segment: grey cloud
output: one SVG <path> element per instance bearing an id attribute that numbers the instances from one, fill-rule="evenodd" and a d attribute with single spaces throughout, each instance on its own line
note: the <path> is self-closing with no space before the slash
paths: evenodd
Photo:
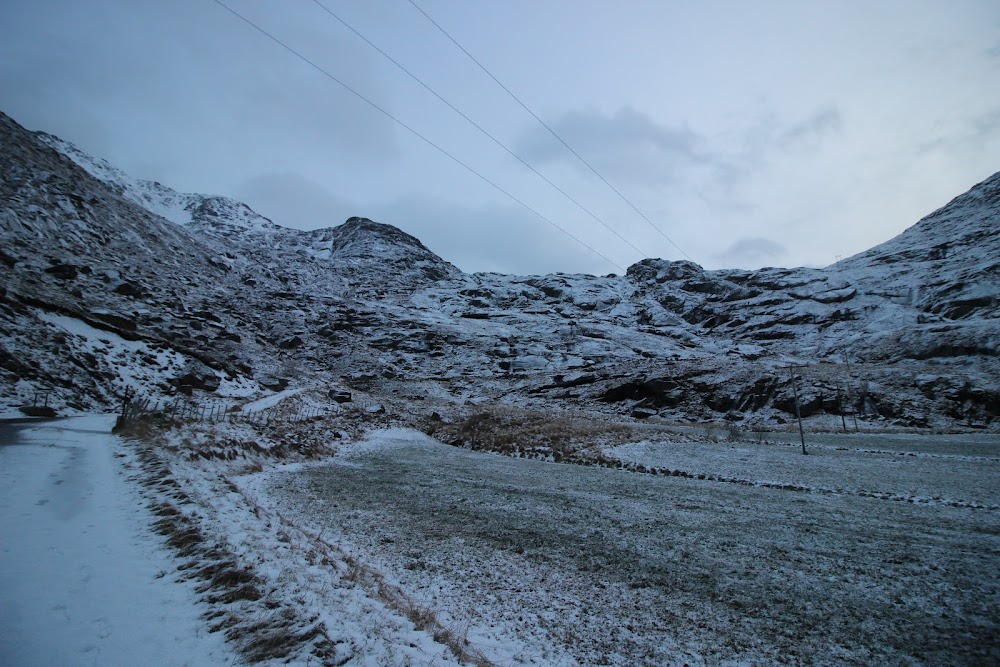
<path id="1" fill-rule="evenodd" d="M 805 119 L 778 130 L 776 134 L 776 143 L 781 149 L 786 150 L 806 149 L 811 150 L 816 148 L 819 142 L 830 136 L 838 134 L 842 131 L 843 123 L 841 113 L 834 107 L 828 107 L 817 111 Z"/>
<path id="2" fill-rule="evenodd" d="M 549 123 L 553 130 L 607 178 L 645 185 L 669 183 L 676 180 L 683 171 L 693 166 L 704 164 L 712 158 L 706 154 L 704 138 L 687 128 L 672 128 L 656 123 L 649 115 L 625 106 L 610 117 L 596 110 L 580 110 L 567 112 Z M 589 174 L 589 170 L 544 128 L 534 127 L 520 137 L 516 143 L 516 151 L 530 161 L 545 163 L 566 163 Z"/>
<path id="3" fill-rule="evenodd" d="M 410 195 L 386 204 L 371 207 L 369 213 L 361 213 L 380 222 L 392 224 L 417 237 L 432 251 L 464 270 L 479 270 L 521 275 L 556 271 L 607 274 L 615 269 L 557 230 L 523 210 L 512 206 L 496 205 L 480 207 L 468 207 L 422 196 Z"/>
<path id="4" fill-rule="evenodd" d="M 916 151 L 920 155 L 940 151 L 953 152 L 958 149 L 964 149 L 971 148 L 981 150 L 987 142 L 1000 132 L 1000 108 L 995 108 L 984 113 L 964 119 L 963 123 L 956 129 L 942 134 L 917 146 Z"/>
<path id="5" fill-rule="evenodd" d="M 299 174 L 287 172 L 261 174 L 246 180 L 237 187 L 234 196 L 250 205 L 253 209 L 278 224 L 299 229 L 311 229 L 336 226 L 357 212 L 356 204 L 336 196 L 321 185 Z"/>
<path id="6" fill-rule="evenodd" d="M 739 146 L 725 146 L 719 141 L 713 141 L 686 127 L 669 127 L 655 122 L 650 116 L 627 106 L 610 116 L 595 110 L 567 112 L 550 123 L 553 129 L 600 172 L 611 180 L 642 185 L 664 185 L 706 177 L 709 183 L 728 191 L 776 153 L 808 153 L 817 150 L 825 140 L 842 132 L 844 119 L 838 107 L 828 105 L 795 122 L 784 122 L 771 115 L 744 133 Z M 517 151 L 527 159 L 545 163 L 565 163 L 589 173 L 580 162 L 543 128 L 537 127 L 525 133 L 517 142 Z"/>
<path id="7" fill-rule="evenodd" d="M 1000 107 L 972 119 L 971 123 L 974 139 L 985 139 L 992 136 L 1000 130 Z"/>
<path id="8" fill-rule="evenodd" d="M 835 106 L 826 106 L 818 109 L 804 118 L 791 122 L 781 119 L 773 114 L 765 116 L 743 133 L 742 146 L 733 157 L 734 162 L 741 164 L 747 168 L 753 168 L 781 153 L 811 153 L 819 149 L 823 141 L 842 132 L 843 126 L 843 118 L 841 113 Z"/>
<path id="9" fill-rule="evenodd" d="M 755 238 L 740 238 L 732 244 L 724 251 L 715 256 L 717 260 L 724 263 L 728 266 L 736 268 L 759 268 L 779 259 L 787 254 L 787 249 L 781 244 L 769 239 L 757 237 Z"/>
<path id="10" fill-rule="evenodd" d="M 773 114 L 763 117 L 739 135 L 735 145 L 717 148 L 715 154 L 723 157 L 715 157 L 711 174 L 711 185 L 715 187 L 716 199 L 712 204 L 731 209 L 745 208 L 736 194 L 736 188 L 753 175 L 764 170 L 770 161 L 784 155 L 806 155 L 818 151 L 826 140 L 841 133 L 843 129 L 843 116 L 837 107 L 830 105 L 818 109 L 804 118 L 791 122 L 782 120 Z"/>
<path id="11" fill-rule="evenodd" d="M 359 160 L 385 160 L 396 156 L 396 134 L 391 122 L 212 3 L 182 1 L 161 3 L 103 0 L 81 4 L 39 0 L 4 11 L 0 28 L 0 88 L 3 106 L 23 123 L 57 133 L 131 171 L 143 163 L 141 145 L 170 167 L 160 174 L 182 187 L 202 187 L 222 173 L 240 172 L 249 164 L 259 167 L 328 158 L 330 154 L 348 154 Z M 347 72 L 353 83 L 378 102 L 386 102 L 376 63 L 344 38 L 303 23 L 301 15 L 259 5 L 253 16 L 277 34 L 294 33 L 296 45 L 321 64 Z M 91 120 L 86 124 L 65 120 L 79 114 Z M 114 143 L 106 148 L 112 118 Z M 45 38 L 39 39 L 37 26 L 43 26 Z"/>

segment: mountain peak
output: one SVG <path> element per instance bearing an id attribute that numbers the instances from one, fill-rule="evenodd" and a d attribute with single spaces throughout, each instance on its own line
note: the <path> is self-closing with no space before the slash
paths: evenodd
<path id="1" fill-rule="evenodd" d="M 376 222 L 365 217 L 353 216 L 337 227 L 320 229 L 305 232 L 312 255 L 318 258 L 335 260 L 340 265 L 368 270 L 381 270 L 389 272 L 395 277 L 410 276 L 423 280 L 438 280 L 457 277 L 462 274 L 460 270 L 431 251 L 418 239 L 392 225 Z"/>
<path id="2" fill-rule="evenodd" d="M 417 238 L 403 231 L 392 225 L 376 222 L 366 217 L 352 216 L 342 224 L 334 228 L 341 246 L 345 248 L 353 242 L 368 240 L 375 240 L 399 246 L 409 246 L 426 252 L 430 252 Z"/>

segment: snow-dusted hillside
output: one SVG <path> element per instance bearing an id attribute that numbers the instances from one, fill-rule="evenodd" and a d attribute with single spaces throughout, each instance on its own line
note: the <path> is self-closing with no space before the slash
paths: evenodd
<path id="1" fill-rule="evenodd" d="M 998 295 L 1000 173 L 887 243 L 825 269 L 704 270 L 694 263 L 648 259 L 631 266 L 625 276 L 465 274 L 398 228 L 355 217 L 337 227 L 308 231 L 283 228 L 232 199 L 176 192 L 161 184 L 137 180 L 52 135 L 28 132 L 3 115 L 0 120 L 1 161 L 0 370 L 4 409 L 25 403 L 37 389 L 53 388 L 56 407 L 82 410 L 115 402 L 127 388 L 160 397 L 178 392 L 234 397 L 293 384 L 340 383 L 431 401 L 508 403 L 661 416 L 689 420 L 789 420 L 793 409 L 786 365 L 800 365 L 804 412 L 822 421 L 846 410 L 866 419 L 915 426 L 1000 425 L 1000 337 Z"/>
<path id="2" fill-rule="evenodd" d="M 895 238 L 837 264 L 835 268 L 854 275 L 871 291 L 880 291 L 894 298 L 907 300 L 933 319 L 935 314 L 950 320 L 978 318 L 995 319 L 1000 316 L 1000 173 L 997 173 L 918 222 Z"/>

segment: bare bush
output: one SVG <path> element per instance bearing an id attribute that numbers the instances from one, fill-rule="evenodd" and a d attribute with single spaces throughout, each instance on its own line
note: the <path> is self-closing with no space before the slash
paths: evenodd
<path id="1" fill-rule="evenodd" d="M 735 421 L 727 421 L 727 442 L 737 442 L 743 439 L 743 433 Z"/>
<path id="2" fill-rule="evenodd" d="M 567 414 L 563 415 L 537 411 L 493 408 L 466 415 L 452 423 L 446 423 L 434 418 L 425 421 L 421 426 L 426 433 L 445 443 L 477 450 L 488 450 L 510 455 L 552 457 L 555 461 L 600 458 L 598 445 L 621 444 L 634 437 L 634 431 L 627 425 L 611 423 L 599 419 Z"/>

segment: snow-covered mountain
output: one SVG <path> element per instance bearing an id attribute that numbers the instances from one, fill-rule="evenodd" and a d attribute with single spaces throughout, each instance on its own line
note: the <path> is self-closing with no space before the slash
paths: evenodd
<path id="1" fill-rule="evenodd" d="M 908 300 L 929 318 L 939 315 L 948 320 L 963 320 L 972 318 L 995 319 L 1000 315 L 1000 173 L 997 173 L 918 222 L 895 238 L 839 263 L 835 267 L 856 276 L 872 291 L 879 291 L 894 298 Z"/>
<path id="2" fill-rule="evenodd" d="M 493 401 L 702 420 L 786 420 L 793 409 L 786 365 L 799 365 L 804 412 L 818 417 L 855 409 L 866 418 L 917 426 L 1000 425 L 999 173 L 890 241 L 825 269 L 704 270 L 694 263 L 646 259 L 628 268 L 626 276 L 465 274 L 398 228 L 355 217 L 337 227 L 310 231 L 286 229 L 229 198 L 178 193 L 161 184 L 135 179 L 52 135 L 30 132 L 0 114 L 2 209 L 0 213 L 0 379 L 5 407 L 21 405 L 38 389 L 54 388 L 53 404 L 83 410 L 114 402 L 128 389 L 160 396 L 178 392 L 234 397 L 293 384 L 341 382 L 425 401 Z"/>

